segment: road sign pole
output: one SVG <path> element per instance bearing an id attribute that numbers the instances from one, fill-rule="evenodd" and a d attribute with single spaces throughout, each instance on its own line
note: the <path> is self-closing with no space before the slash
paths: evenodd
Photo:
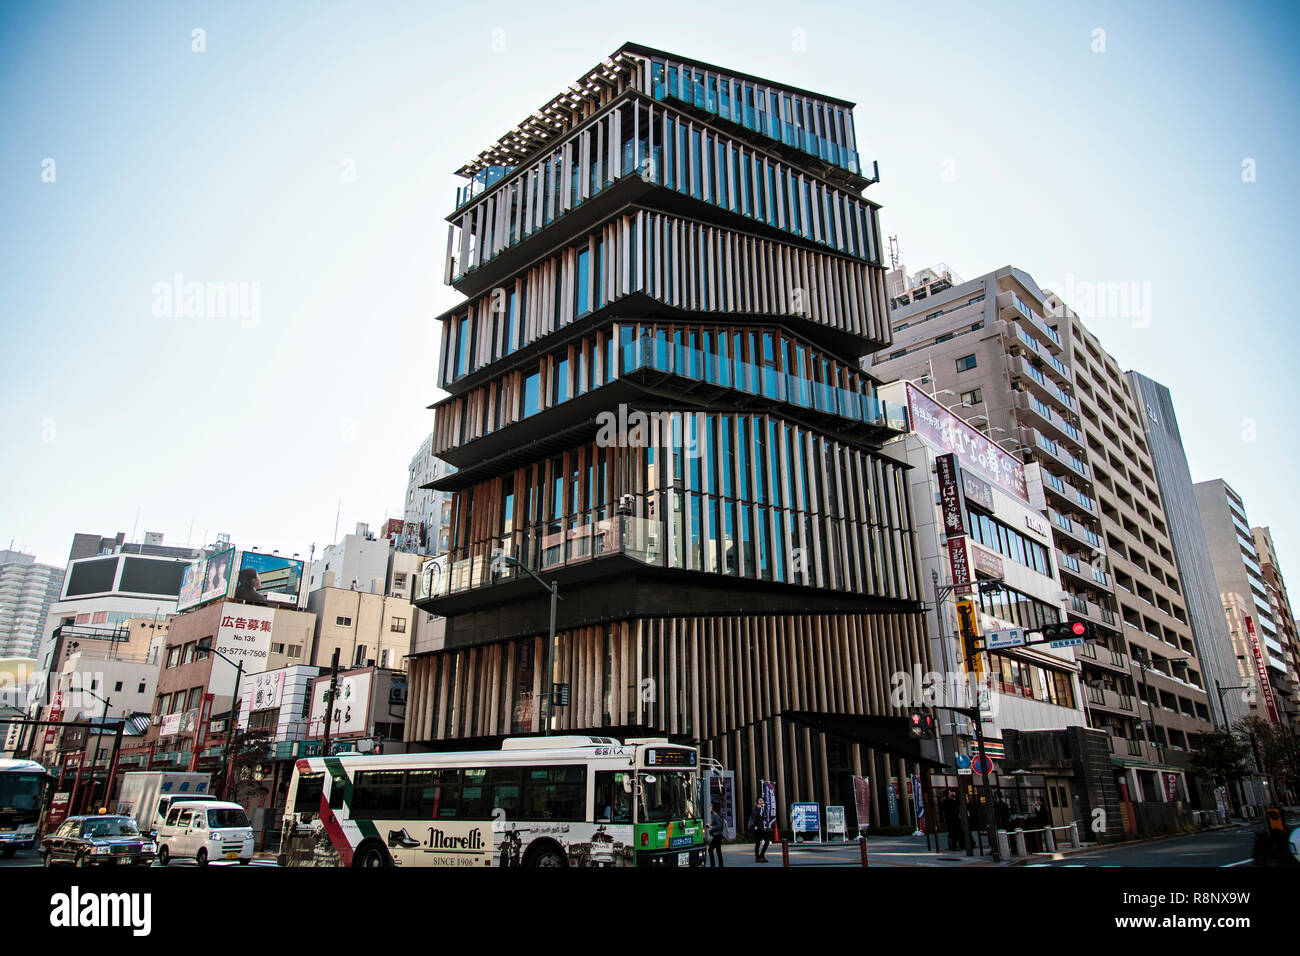
<path id="1" fill-rule="evenodd" d="M 983 768 L 983 787 L 986 803 L 986 827 L 990 842 L 991 853 L 994 861 L 999 862 L 1001 857 L 996 832 L 996 816 L 990 779 L 992 771 L 992 766 L 986 752 L 982 727 L 982 718 L 977 712 L 975 723 L 977 745 Z"/>

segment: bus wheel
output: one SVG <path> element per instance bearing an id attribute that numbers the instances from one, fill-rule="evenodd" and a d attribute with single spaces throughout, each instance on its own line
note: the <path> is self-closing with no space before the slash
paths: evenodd
<path id="1" fill-rule="evenodd" d="M 392 865 L 389 855 L 384 847 L 379 842 L 367 842 L 360 847 L 354 856 L 353 866 L 359 868 L 373 868 L 388 867 Z"/>
<path id="2" fill-rule="evenodd" d="M 567 860 L 563 851 L 558 845 L 551 842 L 546 842 L 529 853 L 524 865 L 530 867 L 567 867 Z"/>

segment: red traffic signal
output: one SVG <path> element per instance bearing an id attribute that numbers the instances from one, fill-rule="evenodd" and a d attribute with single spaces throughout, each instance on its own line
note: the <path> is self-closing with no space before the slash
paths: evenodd
<path id="1" fill-rule="evenodd" d="M 1078 637 L 1082 637 L 1086 635 L 1088 630 L 1087 625 L 1082 622 L 1076 622 L 1078 621 L 1072 623 L 1071 628 L 1072 634 Z"/>

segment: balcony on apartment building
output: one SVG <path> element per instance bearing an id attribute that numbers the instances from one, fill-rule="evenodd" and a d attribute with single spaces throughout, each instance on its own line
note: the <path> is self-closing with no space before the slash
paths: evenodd
<path id="1" fill-rule="evenodd" d="M 1100 642 L 1089 642 L 1076 648 L 1076 656 L 1085 666 L 1092 664 L 1105 668 L 1118 671 L 1130 675 L 1130 664 L 1128 656 L 1124 653 Z"/>
<path id="2" fill-rule="evenodd" d="M 1085 686 L 1087 704 L 1092 708 L 1100 708 L 1130 717 L 1136 716 L 1136 700 L 1133 695 L 1122 693 L 1110 688 L 1104 687 Z"/>
<path id="3" fill-rule="evenodd" d="M 999 318 L 1016 322 L 1026 322 L 1030 324 L 1058 350 L 1064 349 L 1059 334 L 1054 330 L 1013 292 L 1003 291 L 997 294 L 996 302 Z"/>
<path id="4" fill-rule="evenodd" d="M 1093 553 L 1101 552 L 1105 550 L 1100 537 L 1076 518 L 1072 518 L 1049 507 L 1048 516 L 1053 528 L 1065 533 L 1071 537 L 1074 541 Z"/>
<path id="5" fill-rule="evenodd" d="M 1072 369 L 1067 366 L 1039 339 L 1029 333 L 1021 322 L 999 320 L 995 324 L 1011 354 L 1021 353 L 1036 369 L 1041 364 L 1063 383 L 1073 387 L 1074 379 Z"/>
<path id="6" fill-rule="evenodd" d="M 1110 575 L 1087 557 L 1082 557 L 1057 549 L 1057 562 L 1063 574 L 1067 574 L 1088 587 L 1099 587 L 1109 590 L 1111 584 Z M 1106 611 L 1111 617 L 1107 623 L 1117 628 L 1113 612 Z"/>
<path id="7" fill-rule="evenodd" d="M 1073 443 L 1082 455 L 1086 445 L 1081 431 L 1030 390 L 1014 392 L 1012 404 L 1017 411 L 1017 418 L 1022 425 L 1039 429 L 1048 437 L 1059 443 Z"/>
<path id="8" fill-rule="evenodd" d="M 1064 466 L 1079 477 L 1086 479 L 1090 477 L 1088 465 L 1072 453 L 1062 444 L 1052 439 L 1036 428 L 1026 426 L 1021 428 L 1022 450 L 1029 449 L 1040 455 L 1044 455 Z"/>
<path id="9" fill-rule="evenodd" d="M 1045 489 L 1049 496 L 1054 496 L 1063 500 L 1070 507 L 1081 507 L 1094 517 L 1099 517 L 1097 504 L 1094 499 L 1044 468 L 1041 472 Z"/>

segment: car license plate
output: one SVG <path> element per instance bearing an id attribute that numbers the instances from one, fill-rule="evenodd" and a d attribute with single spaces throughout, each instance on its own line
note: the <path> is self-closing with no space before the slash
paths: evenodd
<path id="1" fill-rule="evenodd" d="M 133 857 L 124 857 L 120 859 L 122 864 L 129 865 L 133 863 Z"/>
<path id="2" fill-rule="evenodd" d="M 690 862 L 690 853 L 683 853 L 678 856 L 678 866 L 689 866 Z"/>
<path id="3" fill-rule="evenodd" d="M 236 852 L 227 852 L 225 855 L 227 860 L 233 860 L 238 859 L 239 854 Z"/>

